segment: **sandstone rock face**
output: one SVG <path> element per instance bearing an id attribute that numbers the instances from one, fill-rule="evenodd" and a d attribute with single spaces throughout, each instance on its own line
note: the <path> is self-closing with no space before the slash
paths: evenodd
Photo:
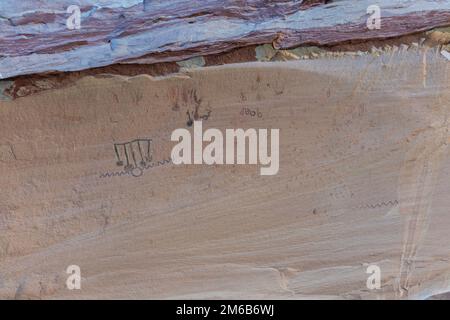
<path id="1" fill-rule="evenodd" d="M 448 291 L 450 272 L 450 214 L 450 160 L 448 152 L 450 91 L 448 78 L 449 64 L 435 49 L 389 52 L 384 54 L 300 61 L 253 63 L 191 69 L 166 77 L 86 76 L 70 86 L 0 103 L 0 172 L 2 184 L 0 199 L 0 298 L 84 299 L 89 298 L 334 298 L 338 299 L 425 298 Z M 204 128 L 280 128 L 280 170 L 276 176 L 261 176 L 255 165 L 174 165 L 170 160 L 172 130 L 188 128 L 188 113 L 202 116 Z M 138 141 L 151 141 L 151 162 L 136 177 L 117 165 L 116 144 Z M 77 264 L 81 270 L 81 290 L 68 290 L 66 268 Z M 381 288 L 369 290 L 367 268 L 375 265 L 381 270 Z M 258 111 L 256 118 L 241 112 L 243 108 Z"/>

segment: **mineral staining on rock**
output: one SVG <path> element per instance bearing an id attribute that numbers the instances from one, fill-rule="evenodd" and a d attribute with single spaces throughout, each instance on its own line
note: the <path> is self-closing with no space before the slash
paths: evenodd
<path id="1" fill-rule="evenodd" d="M 450 8 L 446 2 L 418 1 L 379 1 L 383 14 L 383 29 L 367 31 L 365 24 L 367 1 L 244 1 L 199 0 L 197 7 L 184 0 L 153 1 L 79 0 L 82 16 L 80 30 L 65 30 L 66 9 L 72 2 L 28 0 L 0 5 L 0 174 L 3 184 L 0 200 L 0 298 L 30 299 L 91 298 L 231 298 L 401 299 L 448 298 L 450 272 L 449 217 L 450 162 L 448 148 L 450 92 L 448 77 L 450 63 L 442 53 L 448 51 Z M 193 122 L 202 120 L 204 128 L 280 128 L 280 170 L 275 176 L 260 176 L 253 166 L 177 166 L 172 163 L 170 134 L 177 128 L 193 129 Z M 68 290 L 66 269 L 77 264 L 82 275 L 82 290 Z"/>
<path id="2" fill-rule="evenodd" d="M 0 237 L 3 281 L 0 293 L 3 298 L 107 298 L 389 298 L 424 298 L 447 289 L 449 247 L 442 244 L 448 242 L 449 217 L 447 213 L 450 164 L 446 150 L 448 138 L 448 62 L 439 55 L 437 49 L 429 49 L 427 55 L 427 87 L 423 86 L 423 55 L 421 51 L 389 52 L 377 56 L 368 55 L 266 63 L 253 63 L 219 67 L 189 69 L 189 76 L 176 75 L 157 79 L 147 76 L 128 77 L 118 76 L 81 78 L 72 86 L 0 103 L 2 159 L 0 166 L 1 175 L 8 186 L 0 199 L 2 214 Z M 103 179 L 98 174 L 117 168 L 113 141 L 132 141 L 137 137 L 150 137 L 154 144 L 153 157 L 158 160 L 169 156 L 172 145 L 168 139 L 173 129 L 185 125 L 187 112 L 197 102 L 179 103 L 195 89 L 201 108 L 209 107 L 214 115 L 204 122 L 204 127 L 225 128 L 236 125 L 261 128 L 280 127 L 280 173 L 271 177 L 262 177 L 251 167 L 180 167 L 169 164 L 155 167 L 139 177 L 119 176 Z M 73 263 L 79 264 L 83 274 L 83 290 L 67 291 L 63 270 Z M 381 270 L 381 289 L 367 290 L 367 267 L 377 265 Z M 241 109 L 257 107 L 264 117 L 241 117 Z M 142 96 L 138 104 L 135 99 L 137 92 Z M 172 108 L 178 100 L 179 109 Z"/>

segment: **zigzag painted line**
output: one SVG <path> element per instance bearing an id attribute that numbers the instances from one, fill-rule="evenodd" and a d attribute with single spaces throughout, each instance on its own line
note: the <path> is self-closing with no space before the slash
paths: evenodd
<path id="1" fill-rule="evenodd" d="M 140 170 L 140 173 L 137 175 L 133 174 L 133 170 L 110 172 L 106 172 L 101 174 L 99 177 L 102 178 L 108 178 L 124 176 L 130 175 L 131 176 L 137 177 L 141 176 L 144 170 L 147 170 L 152 168 L 161 166 L 172 163 L 172 159 L 171 158 L 167 158 L 167 159 L 160 160 L 154 163 L 146 164 L 143 166 L 134 168 Z"/>
<path id="2" fill-rule="evenodd" d="M 116 172 L 107 172 L 100 175 L 100 178 L 108 178 L 120 176 L 130 175 L 132 173 L 129 171 L 118 171 Z"/>
<path id="3" fill-rule="evenodd" d="M 169 158 L 167 159 L 166 159 L 158 161 L 155 163 L 146 164 L 146 165 L 141 168 L 145 170 L 151 168 L 160 166 L 171 163 L 173 159 Z"/>
<path id="4" fill-rule="evenodd" d="M 384 207 L 391 207 L 399 204 L 398 200 L 394 200 L 392 201 L 390 200 L 386 202 L 382 202 L 374 204 L 368 204 L 357 207 L 360 209 L 374 209 Z"/>

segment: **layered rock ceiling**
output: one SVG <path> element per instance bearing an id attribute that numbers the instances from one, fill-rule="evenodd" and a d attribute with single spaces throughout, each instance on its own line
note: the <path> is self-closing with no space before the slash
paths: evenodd
<path id="1" fill-rule="evenodd" d="M 0 119 L 0 299 L 188 298 L 325 299 L 405 299 L 446 298 L 450 285 L 450 156 L 448 151 L 450 102 L 449 63 L 444 53 L 450 40 L 448 29 L 440 28 L 450 25 L 450 1 L 381 1 L 382 28 L 369 31 L 366 26 L 368 1 L 213 1 L 76 0 L 82 11 L 81 29 L 66 29 L 68 0 L 54 1 L 28 0 L 0 5 Z M 203 119 L 203 128 L 280 128 L 280 170 L 275 176 L 261 176 L 257 165 L 174 165 L 171 160 L 171 133 L 178 128 L 192 129 L 190 121 Z M 116 146 L 138 141 L 149 147 L 147 162 L 138 172 L 123 167 L 125 159 Z M 69 265 L 80 266 L 81 290 L 69 290 L 66 285 Z M 368 288 L 369 266 L 378 266 L 381 272 L 381 288 Z"/>
<path id="2" fill-rule="evenodd" d="M 204 0 L 200 1 L 184 0 L 112 0 L 106 1 L 84 0 L 76 1 L 82 13 L 80 29 L 69 30 L 66 25 L 68 17 L 67 8 L 74 4 L 74 0 L 47 1 L 37 0 L 0 3 L 0 72 L 3 78 L 49 71 L 73 71 L 119 63 L 150 63 L 181 60 L 195 56 L 224 52 L 233 48 L 254 44 L 273 43 L 276 48 L 290 48 L 305 44 L 324 45 L 348 41 L 384 38 L 414 33 L 450 24 L 450 1 L 404 1 L 379 0 L 375 3 L 382 8 L 382 28 L 373 30 L 367 28 L 367 8 L 373 3 L 369 1 L 344 0 L 336 1 L 314 0 L 307 1 L 289 0 Z"/>

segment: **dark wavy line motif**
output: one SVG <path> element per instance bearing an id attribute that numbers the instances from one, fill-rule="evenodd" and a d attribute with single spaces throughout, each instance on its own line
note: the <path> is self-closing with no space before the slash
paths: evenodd
<path id="1" fill-rule="evenodd" d="M 98 177 L 103 178 L 108 178 L 126 176 L 138 177 L 142 176 L 145 170 L 148 170 L 157 167 L 166 165 L 171 163 L 172 159 L 171 158 L 167 158 L 167 159 L 160 160 L 156 162 L 148 163 L 139 166 L 135 166 L 127 167 L 125 170 L 113 172 L 105 172 Z"/>
<path id="2" fill-rule="evenodd" d="M 373 209 L 385 207 L 392 207 L 399 204 L 398 200 L 390 200 L 386 202 L 381 202 L 374 204 L 368 204 L 357 207 L 360 209 Z"/>
<path id="3" fill-rule="evenodd" d="M 115 172 L 107 172 L 100 175 L 100 178 L 108 178 L 120 176 L 124 176 L 129 175 L 129 172 L 125 171 L 119 171 Z"/>

